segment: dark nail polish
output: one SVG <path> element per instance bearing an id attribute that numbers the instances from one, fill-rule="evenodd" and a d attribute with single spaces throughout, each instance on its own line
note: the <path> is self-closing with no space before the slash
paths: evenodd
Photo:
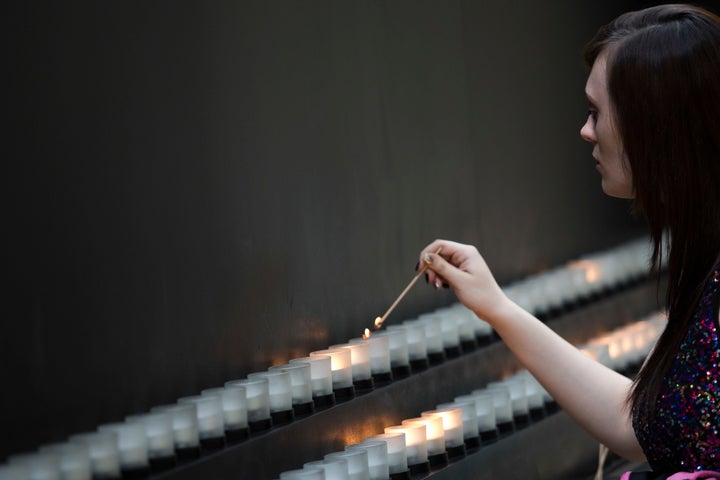
<path id="1" fill-rule="evenodd" d="M 449 288 L 449 284 L 447 283 L 443 283 L 442 285 L 445 289 Z"/>
<path id="2" fill-rule="evenodd" d="M 426 284 L 427 283 L 429 283 L 429 276 L 426 272 L 425 277 Z"/>
<path id="3" fill-rule="evenodd" d="M 420 262 L 418 262 L 415 267 L 415 271 L 417 272 L 419 268 Z"/>

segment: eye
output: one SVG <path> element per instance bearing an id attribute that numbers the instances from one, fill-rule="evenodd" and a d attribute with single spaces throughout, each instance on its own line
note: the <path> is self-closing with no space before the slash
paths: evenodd
<path id="1" fill-rule="evenodd" d="M 598 115 L 598 111 L 592 108 L 590 108 L 587 113 L 587 115 L 591 118 L 592 118 L 593 123 L 597 123 Z"/>

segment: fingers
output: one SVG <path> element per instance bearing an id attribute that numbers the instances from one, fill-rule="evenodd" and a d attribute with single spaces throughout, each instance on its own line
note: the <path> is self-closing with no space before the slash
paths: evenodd
<path id="1" fill-rule="evenodd" d="M 426 281 L 439 289 L 453 285 L 453 280 L 461 273 L 458 269 L 460 266 L 462 259 L 466 257 L 464 250 L 472 247 L 454 242 L 443 240 L 436 240 L 423 249 L 420 256 L 420 265 L 426 269 Z"/>

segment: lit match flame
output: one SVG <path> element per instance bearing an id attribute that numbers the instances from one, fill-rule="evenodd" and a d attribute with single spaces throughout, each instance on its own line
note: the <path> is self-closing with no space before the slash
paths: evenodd
<path id="1" fill-rule="evenodd" d="M 375 329 L 380 328 L 381 324 L 382 326 L 383 321 L 382 317 L 377 316 L 374 322 Z"/>
<path id="2" fill-rule="evenodd" d="M 362 336 L 363 339 L 366 339 L 370 337 L 371 335 L 371 331 L 367 328 L 365 328 L 365 330 Z"/>

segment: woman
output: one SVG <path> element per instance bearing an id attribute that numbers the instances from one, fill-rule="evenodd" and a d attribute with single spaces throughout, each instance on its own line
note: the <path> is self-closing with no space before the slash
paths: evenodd
<path id="1" fill-rule="evenodd" d="M 442 240 L 434 241 L 421 252 L 421 260 L 428 265 L 428 280 L 439 289 L 445 284 L 453 288 L 460 301 L 490 323 L 514 353 L 572 417 L 601 442 L 623 457 L 648 461 L 654 473 L 641 478 L 720 478 L 720 358 L 718 305 L 720 270 L 720 18 L 702 9 L 686 5 L 664 5 L 625 14 L 600 29 L 586 48 L 585 58 L 591 70 L 585 89 L 591 108 L 580 135 L 594 146 L 592 152 L 604 192 L 610 196 L 633 199 L 635 210 L 645 217 L 655 247 L 651 263 L 656 268 L 667 254 L 668 276 L 667 304 L 669 319 L 667 328 L 634 382 L 590 359 L 504 295 L 475 247 Z M 668 252 L 661 251 L 663 232 L 669 236 Z"/>

